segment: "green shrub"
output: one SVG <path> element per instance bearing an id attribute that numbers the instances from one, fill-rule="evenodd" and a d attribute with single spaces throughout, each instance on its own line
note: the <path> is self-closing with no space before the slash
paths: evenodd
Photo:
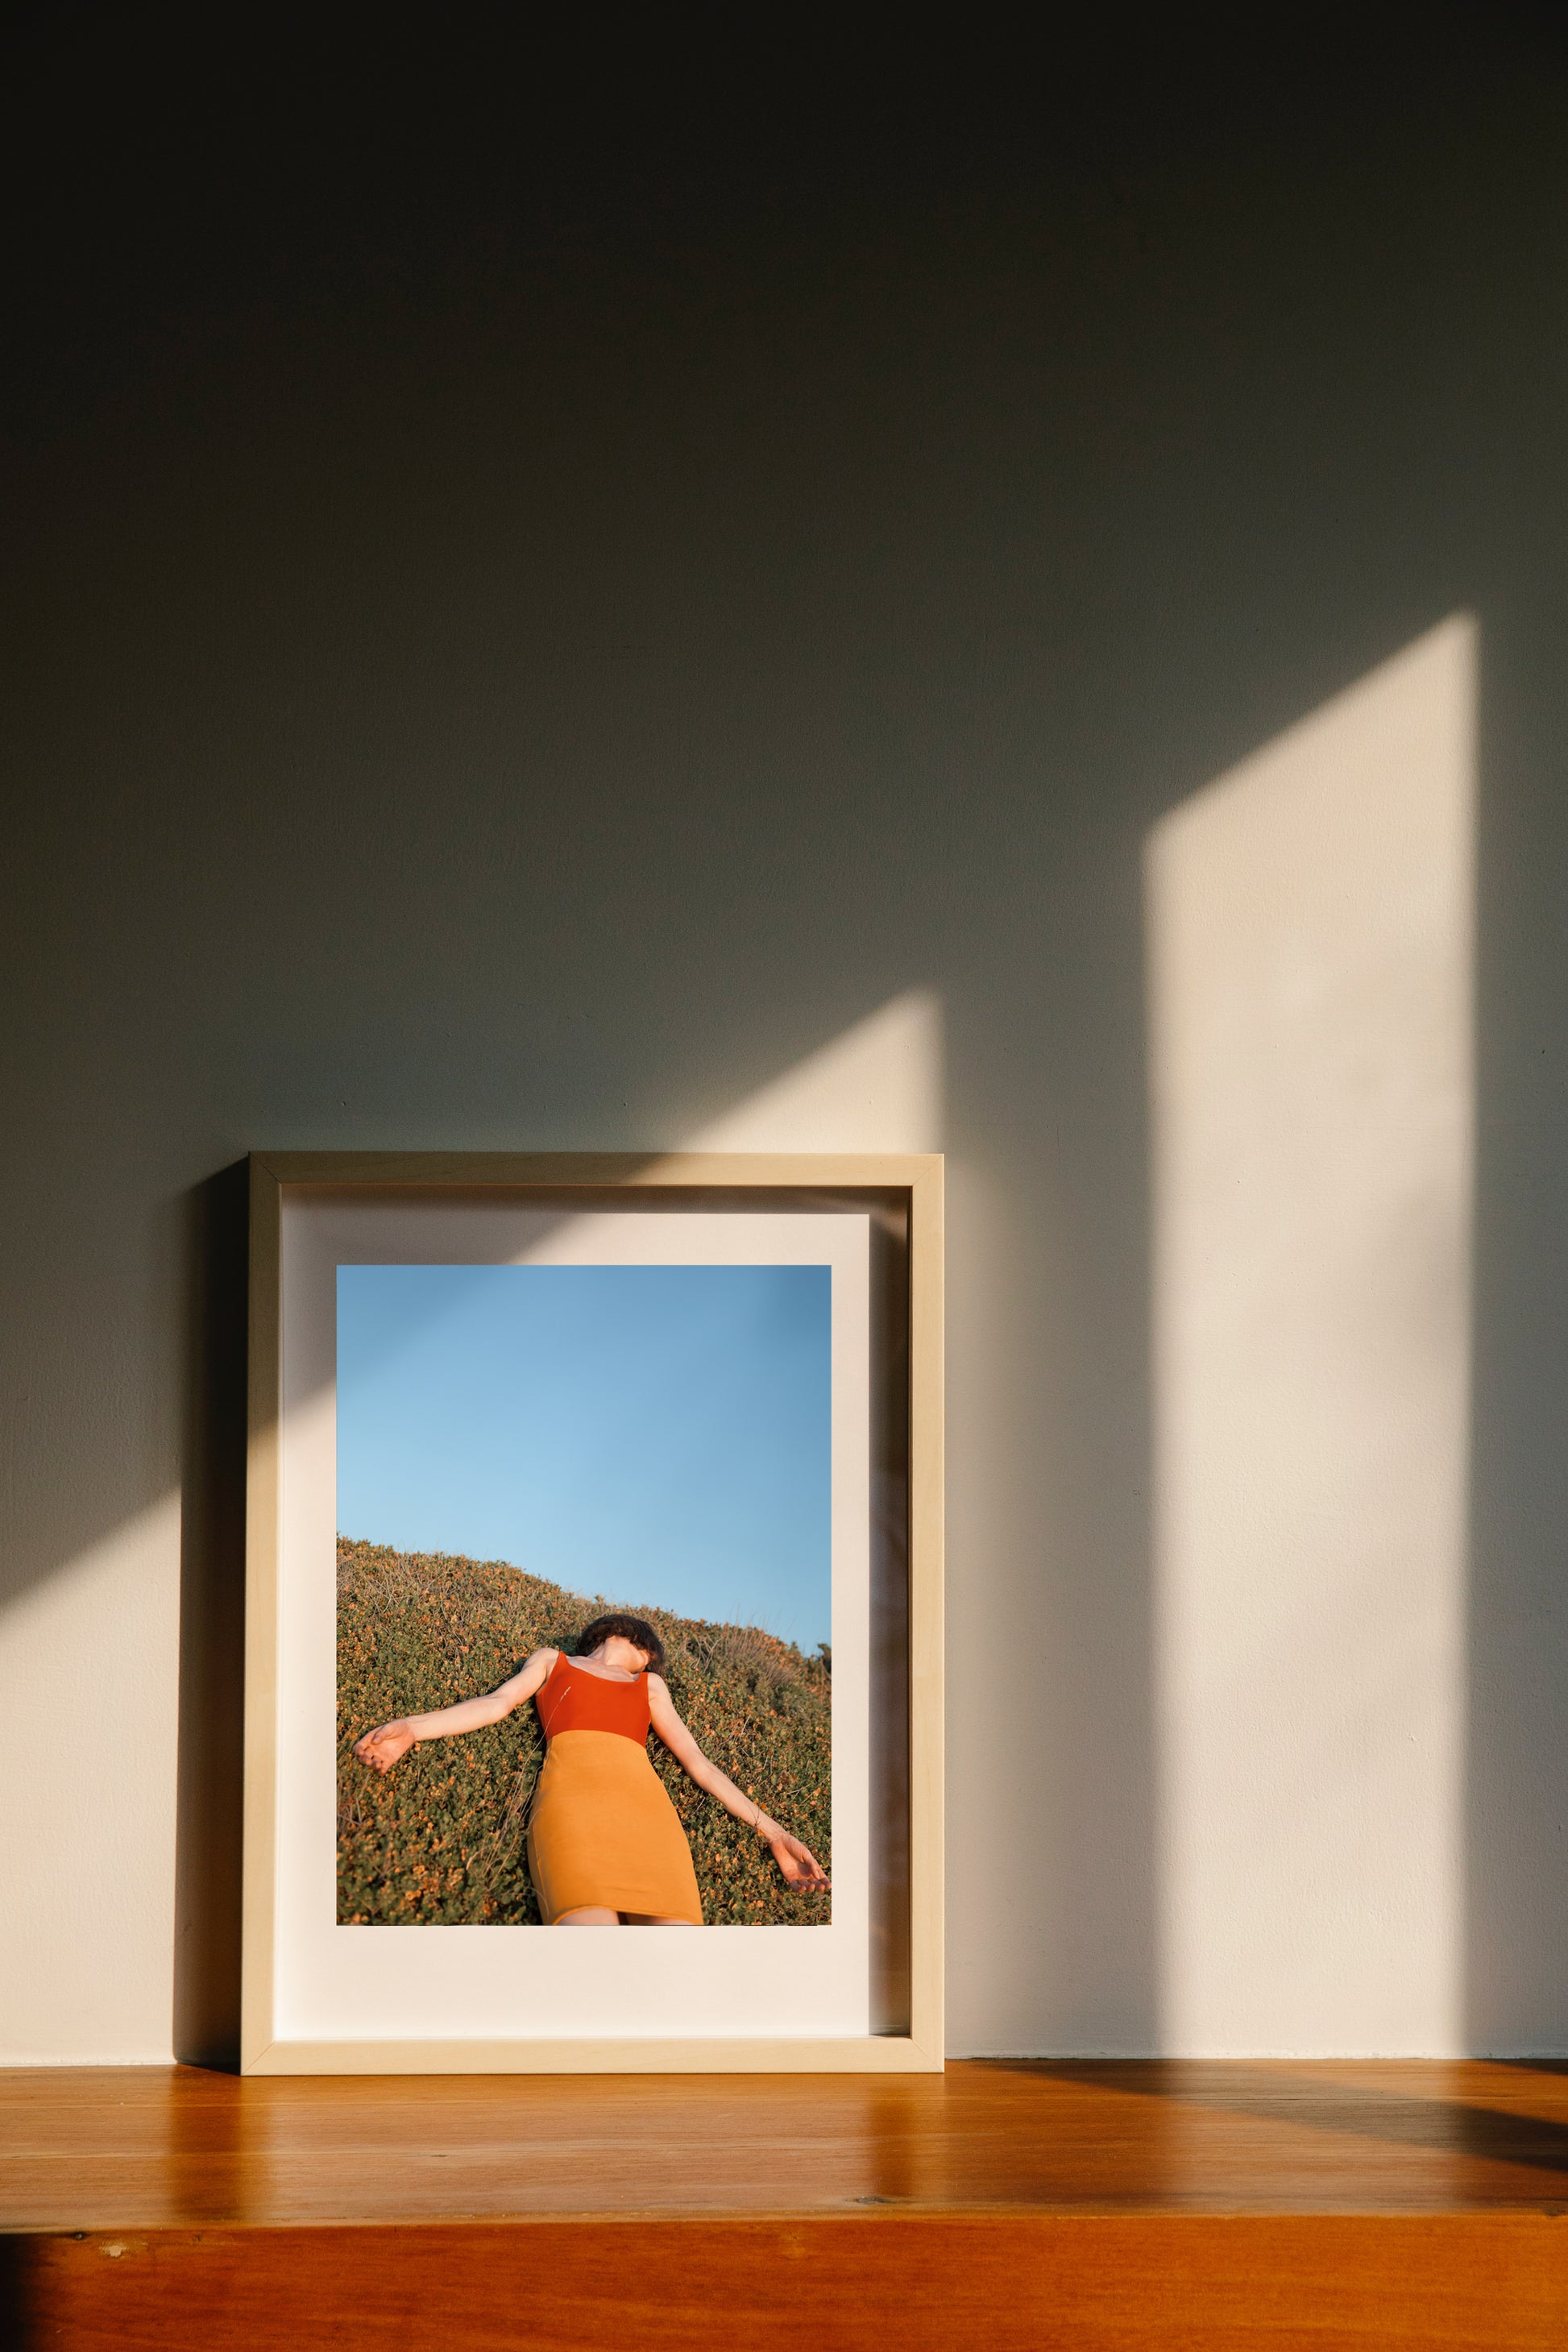
<path id="1" fill-rule="evenodd" d="M 497 1687 L 540 1645 L 573 1648 L 577 1631 L 610 1605 L 632 1608 L 657 1628 L 667 1648 L 666 1676 L 675 1706 L 707 1755 L 830 1867 L 830 1670 L 826 1654 L 810 1656 L 758 1628 L 684 1620 L 647 1603 L 582 1598 L 508 1564 L 440 1555 L 410 1555 L 341 1537 L 338 1545 L 339 1921 L 350 1924 L 538 1924 L 539 1914 L 523 1853 L 526 1811 L 544 1746 L 533 1705 L 457 1738 L 423 1743 L 384 1776 L 353 1757 L 353 1742 L 379 1722 L 431 1710 Z M 829 1897 L 792 1893 L 763 1843 L 691 1782 L 655 1737 L 649 1750 L 690 1843 L 708 1925 L 821 1924 L 829 1918 Z"/>

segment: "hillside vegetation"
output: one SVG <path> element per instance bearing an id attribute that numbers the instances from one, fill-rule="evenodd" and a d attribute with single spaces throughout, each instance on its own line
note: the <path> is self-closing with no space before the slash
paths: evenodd
<path id="1" fill-rule="evenodd" d="M 610 1606 L 627 1606 L 656 1626 L 667 1648 L 666 1675 L 675 1705 L 705 1752 L 830 1866 L 830 1664 L 755 1628 L 680 1619 L 650 1605 L 584 1598 L 506 1563 L 399 1553 L 366 1541 L 338 1539 L 339 1921 L 350 1924 L 538 1924 L 539 1915 L 523 1853 L 527 1809 L 544 1745 L 531 1702 L 497 1724 L 449 1739 L 422 1744 L 383 1777 L 352 1756 L 352 1742 L 380 1721 L 445 1706 L 498 1686 L 539 1645 L 573 1649 L 578 1630 Z M 828 1920 L 830 1897 L 792 1894 L 763 1843 L 691 1782 L 654 1737 L 648 1749 L 689 1839 L 708 1925 L 816 1924 Z"/>

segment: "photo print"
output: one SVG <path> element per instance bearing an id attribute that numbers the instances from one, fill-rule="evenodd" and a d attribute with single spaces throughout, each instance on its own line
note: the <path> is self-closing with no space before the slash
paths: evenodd
<path id="1" fill-rule="evenodd" d="M 832 1921 L 832 1274 L 826 1264 L 340 1264 L 336 1269 L 337 1919 L 347 1927 L 620 1925 L 822 1927 Z"/>

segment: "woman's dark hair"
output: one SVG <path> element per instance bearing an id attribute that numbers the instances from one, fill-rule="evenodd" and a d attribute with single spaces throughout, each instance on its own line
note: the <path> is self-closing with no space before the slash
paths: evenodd
<path id="1" fill-rule="evenodd" d="M 658 1633 L 650 1624 L 637 1616 L 622 1612 L 613 1612 L 595 1618 L 576 1637 L 576 1651 L 579 1655 L 589 1654 L 609 1637 L 619 1636 L 647 1654 L 648 1672 L 661 1672 L 665 1663 L 664 1646 Z"/>

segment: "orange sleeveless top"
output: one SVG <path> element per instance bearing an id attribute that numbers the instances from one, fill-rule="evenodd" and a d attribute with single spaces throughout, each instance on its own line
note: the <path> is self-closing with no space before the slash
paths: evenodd
<path id="1" fill-rule="evenodd" d="M 547 1740 L 563 1731 L 584 1729 L 616 1733 L 644 1746 L 651 1722 L 646 1675 L 640 1675 L 630 1684 L 616 1683 L 576 1666 L 560 1652 L 535 1701 Z"/>

